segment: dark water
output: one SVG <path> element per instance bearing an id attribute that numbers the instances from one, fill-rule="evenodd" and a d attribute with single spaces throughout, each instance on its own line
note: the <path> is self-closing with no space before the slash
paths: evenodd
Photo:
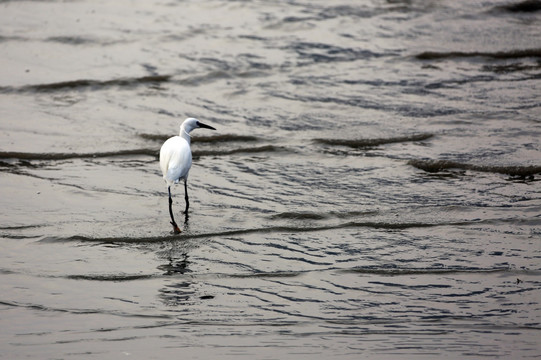
<path id="1" fill-rule="evenodd" d="M 231 358 L 268 359 L 361 358 L 537 358 L 541 353 L 541 99 L 541 7 L 538 1 L 218 1 L 4 1 L 0 2 L 0 175 L 2 207 L 0 214 L 0 357 L 8 359 Z M 193 132 L 194 163 L 190 175 L 191 214 L 180 235 L 171 234 L 165 187 L 156 158 L 162 141 L 177 133 L 180 122 L 191 115 L 219 129 Z M 174 188 L 176 216 L 184 207 L 182 186 Z"/>

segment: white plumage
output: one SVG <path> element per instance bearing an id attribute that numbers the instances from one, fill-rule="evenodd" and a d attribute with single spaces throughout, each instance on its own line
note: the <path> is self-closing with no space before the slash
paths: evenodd
<path id="1" fill-rule="evenodd" d="M 160 152 L 160 165 L 164 179 L 169 187 L 174 183 L 178 183 L 180 179 L 187 180 L 188 175 L 192 162 L 192 156 L 190 146 L 190 141 L 181 136 L 175 136 L 168 139 L 162 146 Z"/>
<path id="2" fill-rule="evenodd" d="M 165 182 L 167 183 L 169 196 L 169 210 L 173 226 L 175 233 L 181 232 L 174 219 L 172 208 L 171 185 L 175 184 L 182 180 L 184 180 L 186 208 L 185 207 L 186 220 L 188 217 L 189 199 L 187 189 L 187 178 L 192 164 L 191 141 L 191 137 L 188 133 L 197 128 L 206 128 L 216 130 L 215 128 L 200 122 L 194 118 L 187 118 L 181 125 L 179 135 L 172 137 L 165 141 L 160 150 L 160 166 Z"/>

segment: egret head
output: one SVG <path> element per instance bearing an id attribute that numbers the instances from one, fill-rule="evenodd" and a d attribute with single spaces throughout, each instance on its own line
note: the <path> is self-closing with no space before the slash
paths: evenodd
<path id="1" fill-rule="evenodd" d="M 193 130 L 197 128 L 205 128 L 213 130 L 217 130 L 213 127 L 202 123 L 201 122 L 194 118 L 188 118 L 182 123 L 181 128 L 181 132 L 180 130 L 181 134 L 183 130 L 188 134 Z"/>

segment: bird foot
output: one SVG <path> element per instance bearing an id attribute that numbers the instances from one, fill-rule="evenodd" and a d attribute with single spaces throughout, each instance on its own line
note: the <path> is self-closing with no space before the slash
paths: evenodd
<path id="1" fill-rule="evenodd" d="M 173 227 L 175 235 L 176 234 L 180 234 L 181 232 L 181 231 L 178 226 L 175 222 L 170 222 Z"/>

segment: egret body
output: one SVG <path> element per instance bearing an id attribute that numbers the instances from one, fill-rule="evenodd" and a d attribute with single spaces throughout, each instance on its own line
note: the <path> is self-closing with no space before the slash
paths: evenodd
<path id="1" fill-rule="evenodd" d="M 186 205 L 185 210 L 186 218 L 188 217 L 189 201 L 187 185 L 187 180 L 192 161 L 192 155 L 190 146 L 191 140 L 190 132 L 197 128 L 205 128 L 217 130 L 213 127 L 202 123 L 194 118 L 188 118 L 181 124 L 179 136 L 172 137 L 165 141 L 160 150 L 160 165 L 164 180 L 167 184 L 169 197 L 169 211 L 171 220 L 175 233 L 181 233 L 174 219 L 172 208 L 171 185 L 176 184 L 181 180 L 184 180 L 185 196 L 185 201 Z"/>

